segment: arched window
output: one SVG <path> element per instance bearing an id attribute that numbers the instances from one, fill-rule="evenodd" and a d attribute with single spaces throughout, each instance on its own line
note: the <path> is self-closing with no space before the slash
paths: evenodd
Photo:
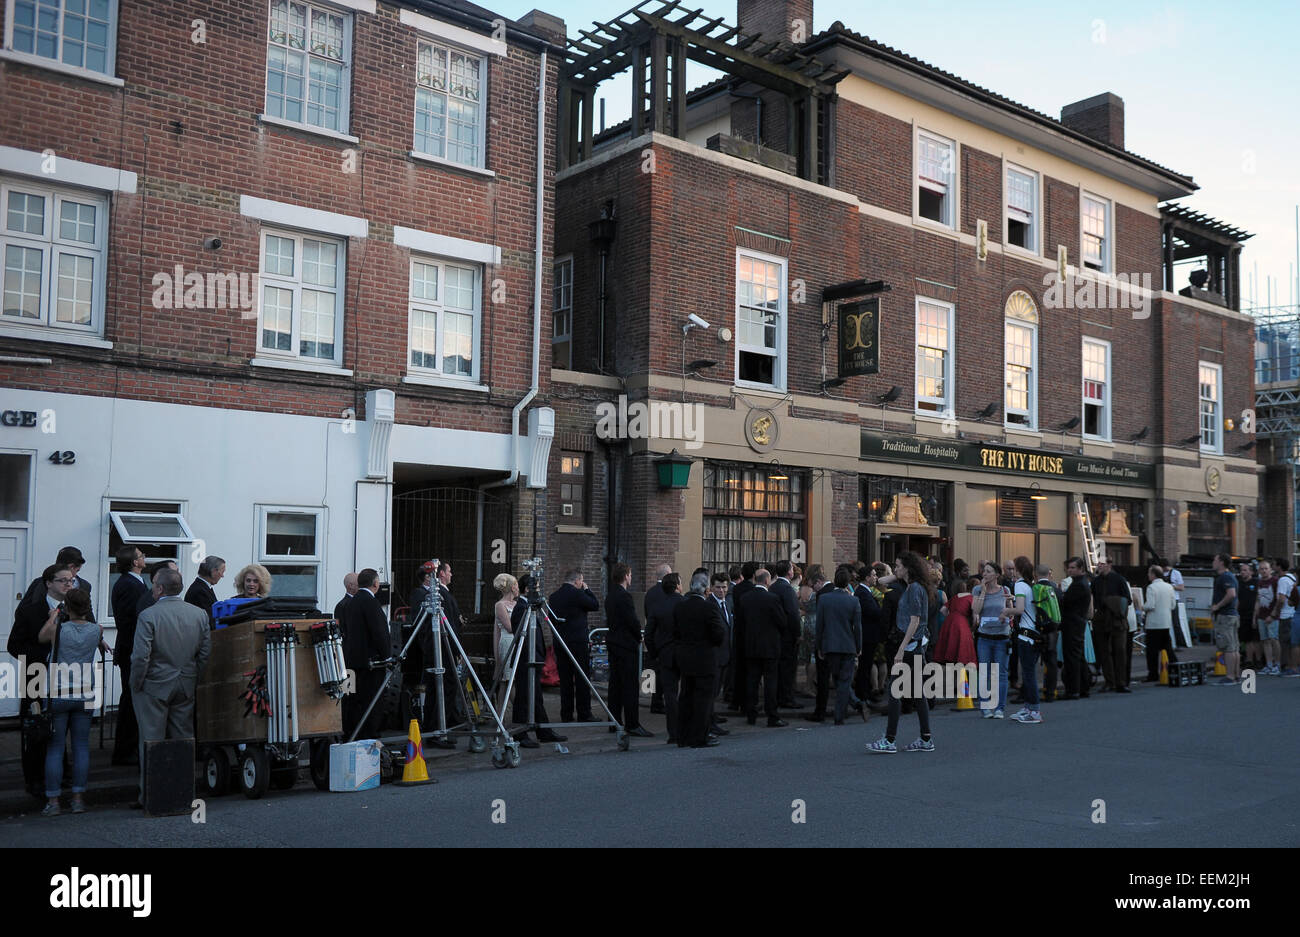
<path id="1" fill-rule="evenodd" d="M 1018 290 L 1011 294 L 1005 305 L 1004 353 L 1005 359 L 1005 390 L 1004 405 L 1006 425 L 1037 430 L 1037 351 L 1038 311 L 1036 303 L 1027 292 Z"/>

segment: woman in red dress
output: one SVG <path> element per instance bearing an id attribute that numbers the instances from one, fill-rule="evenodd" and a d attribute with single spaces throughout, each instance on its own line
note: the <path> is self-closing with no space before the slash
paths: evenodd
<path id="1" fill-rule="evenodd" d="M 978 583 L 977 579 L 971 578 L 964 581 L 960 592 L 949 599 L 947 611 L 933 655 L 933 660 L 940 663 L 952 663 L 973 664 L 978 659 L 973 637 L 974 630 L 971 617 L 972 601 L 972 587 Z"/>

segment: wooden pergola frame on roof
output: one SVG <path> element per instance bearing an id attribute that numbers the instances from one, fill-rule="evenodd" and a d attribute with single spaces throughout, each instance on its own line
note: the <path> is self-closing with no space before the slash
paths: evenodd
<path id="1" fill-rule="evenodd" d="M 680 0 L 646 0 L 607 23 L 594 23 L 594 30 L 579 30 L 579 38 L 568 40 L 565 64 L 561 68 L 559 111 L 560 170 L 590 158 L 593 138 L 593 104 L 598 83 L 631 68 L 633 73 L 632 137 L 651 131 L 685 137 L 686 127 L 686 61 L 693 60 L 734 77 L 739 82 L 751 83 L 784 95 L 790 110 L 791 153 L 799 153 L 800 176 L 817 182 L 823 102 L 834 96 L 836 83 L 849 73 L 800 52 L 795 45 L 782 39 L 767 41 L 758 33 L 743 35 L 738 27 L 727 26 L 721 18 L 707 19 L 701 10 L 683 10 Z"/>
<path id="2" fill-rule="evenodd" d="M 1174 292 L 1174 265 L 1176 261 L 1204 257 L 1209 275 L 1207 290 L 1221 297 L 1228 308 L 1240 311 L 1240 244 L 1254 235 L 1178 204 L 1160 205 L 1163 233 L 1163 259 L 1165 288 Z"/>

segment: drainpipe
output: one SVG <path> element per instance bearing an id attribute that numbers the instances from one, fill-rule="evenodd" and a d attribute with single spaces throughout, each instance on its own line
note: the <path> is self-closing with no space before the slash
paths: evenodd
<path id="1" fill-rule="evenodd" d="M 530 389 L 513 408 L 511 417 L 512 453 L 512 470 L 505 480 L 487 483 L 479 486 L 481 490 L 515 485 L 519 475 L 519 453 L 520 447 L 519 428 L 520 414 L 539 392 L 539 378 L 540 356 L 544 246 L 543 242 L 544 226 L 545 123 L 547 50 L 543 49 L 540 56 L 540 70 L 537 105 L 537 149 L 534 284 L 533 311 L 533 341 L 531 383 Z"/>

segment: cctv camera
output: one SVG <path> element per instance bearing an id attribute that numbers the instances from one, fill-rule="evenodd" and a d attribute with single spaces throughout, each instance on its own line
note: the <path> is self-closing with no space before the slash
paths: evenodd
<path id="1" fill-rule="evenodd" d="M 710 328 L 710 324 L 698 315 L 693 313 L 687 316 L 691 323 L 698 327 L 706 329 Z"/>
<path id="2" fill-rule="evenodd" d="M 224 243 L 221 238 L 213 236 L 205 239 L 204 244 L 205 249 L 214 250 L 220 249 Z"/>

